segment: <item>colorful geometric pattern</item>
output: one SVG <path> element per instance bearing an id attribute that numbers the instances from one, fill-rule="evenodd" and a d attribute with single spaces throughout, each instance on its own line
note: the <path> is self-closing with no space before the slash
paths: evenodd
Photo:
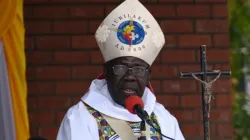
<path id="1" fill-rule="evenodd" d="M 162 140 L 162 138 L 158 132 L 152 127 L 150 127 L 150 134 L 151 140 Z M 153 122 L 154 127 L 158 130 L 160 131 L 160 126 L 158 124 L 157 117 L 153 111 L 150 116 L 150 118 Z"/>
<path id="2" fill-rule="evenodd" d="M 96 120 L 97 121 L 99 134 L 100 140 L 115 140 L 120 137 L 116 134 L 116 133 L 110 126 L 100 113 L 96 110 L 85 103 L 84 103 L 90 113 Z M 131 128 L 136 136 L 138 136 L 139 133 L 140 135 L 140 122 L 127 122 L 127 123 Z M 151 140 L 162 140 L 162 138 L 158 132 L 152 127 L 150 127 L 150 136 Z M 154 127 L 159 130 L 160 130 L 160 128 L 158 124 L 156 115 L 153 112 L 150 116 L 150 118 L 153 122 Z"/>

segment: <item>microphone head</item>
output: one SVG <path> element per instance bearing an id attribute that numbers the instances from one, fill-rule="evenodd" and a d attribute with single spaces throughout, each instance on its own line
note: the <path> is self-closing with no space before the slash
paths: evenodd
<path id="1" fill-rule="evenodd" d="M 136 113 L 134 109 L 135 105 L 140 105 L 142 109 L 143 107 L 144 109 L 144 104 L 140 97 L 133 95 L 132 95 L 128 97 L 125 102 L 125 106 L 128 111 L 133 114 L 137 114 Z"/>

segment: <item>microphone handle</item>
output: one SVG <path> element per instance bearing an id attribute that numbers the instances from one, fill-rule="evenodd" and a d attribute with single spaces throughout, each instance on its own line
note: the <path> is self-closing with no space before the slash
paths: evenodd
<path id="1" fill-rule="evenodd" d="M 140 140 L 146 140 L 146 128 L 145 121 L 149 119 L 149 117 L 146 117 L 149 115 L 145 114 L 145 113 L 141 106 L 138 104 L 134 107 L 136 113 L 141 119 L 142 120 L 140 126 L 141 136 L 137 139 Z"/>
<path id="2" fill-rule="evenodd" d="M 156 131 L 162 136 L 171 140 L 176 140 L 174 139 L 169 137 L 162 134 L 161 131 L 155 128 L 152 121 L 149 117 L 149 116 L 145 110 L 143 109 L 142 108 L 139 104 L 138 104 L 134 106 L 134 109 L 136 113 L 142 120 L 142 123 L 143 121 L 145 126 L 145 122 L 146 120 L 147 124 L 154 128 L 155 130 Z M 143 139 L 137 138 L 139 139 L 137 140 L 145 140 Z"/>
<path id="3" fill-rule="evenodd" d="M 143 119 L 140 125 L 141 136 L 137 139 L 139 140 L 146 140 L 146 127 L 145 122 Z"/>
<path id="4" fill-rule="evenodd" d="M 148 120 L 149 122 L 150 120 L 149 116 L 145 110 L 143 110 L 143 108 L 138 104 L 134 106 L 135 111 L 138 116 L 143 120 L 145 120 L 148 124 Z"/>

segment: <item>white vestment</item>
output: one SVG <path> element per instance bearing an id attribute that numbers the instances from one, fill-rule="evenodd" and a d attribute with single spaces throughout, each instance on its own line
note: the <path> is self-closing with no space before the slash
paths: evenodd
<path id="1" fill-rule="evenodd" d="M 99 140 L 98 125 L 95 118 L 91 115 L 84 104 L 80 100 L 79 103 L 70 108 L 64 118 L 62 122 L 57 136 L 57 140 Z M 82 100 L 96 110 L 108 116 L 122 120 L 134 122 L 140 122 L 141 120 L 137 115 L 131 114 L 128 110 L 114 102 L 109 94 L 107 87 L 106 80 L 94 79 L 91 84 L 89 90 L 82 98 Z M 161 104 L 156 102 L 156 98 L 154 94 L 149 90 L 151 89 L 146 88 L 142 97 L 144 104 L 144 110 L 150 115 L 153 111 L 157 117 L 158 122 L 161 129 L 162 134 L 176 140 L 185 140 L 181 132 L 177 121 L 175 117 L 170 114 Z M 163 137 L 163 140 L 170 140 L 168 139 Z"/>

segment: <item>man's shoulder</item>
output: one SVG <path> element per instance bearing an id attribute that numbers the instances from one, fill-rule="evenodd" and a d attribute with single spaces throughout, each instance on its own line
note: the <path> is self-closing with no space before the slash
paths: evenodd
<path id="1" fill-rule="evenodd" d="M 161 125 L 161 128 L 164 130 L 165 134 L 169 134 L 167 135 L 177 140 L 185 140 L 181 131 L 179 125 L 178 121 L 175 116 L 170 113 L 171 112 L 167 110 L 162 104 L 158 103 L 156 103 L 155 106 L 155 113 L 158 118 L 159 121 Z M 158 115 L 160 116 L 157 116 Z"/>
<path id="2" fill-rule="evenodd" d="M 85 105 L 80 101 L 78 103 L 72 106 L 67 110 L 66 117 L 67 118 L 71 120 L 72 120 L 83 117 L 86 118 L 86 115 L 84 114 L 88 114 L 88 110 L 87 110 Z"/>
<path id="3" fill-rule="evenodd" d="M 169 111 L 163 106 L 165 105 L 160 104 L 162 103 L 156 102 L 155 105 L 155 110 L 163 112 L 168 115 L 171 115 Z"/>
<path id="4" fill-rule="evenodd" d="M 164 117 L 169 119 L 174 122 L 177 122 L 177 120 L 175 116 L 170 113 L 166 107 L 163 106 L 165 105 L 160 104 L 162 103 L 156 102 L 155 107 L 155 113 L 156 111 L 158 115 L 159 114 Z"/>

